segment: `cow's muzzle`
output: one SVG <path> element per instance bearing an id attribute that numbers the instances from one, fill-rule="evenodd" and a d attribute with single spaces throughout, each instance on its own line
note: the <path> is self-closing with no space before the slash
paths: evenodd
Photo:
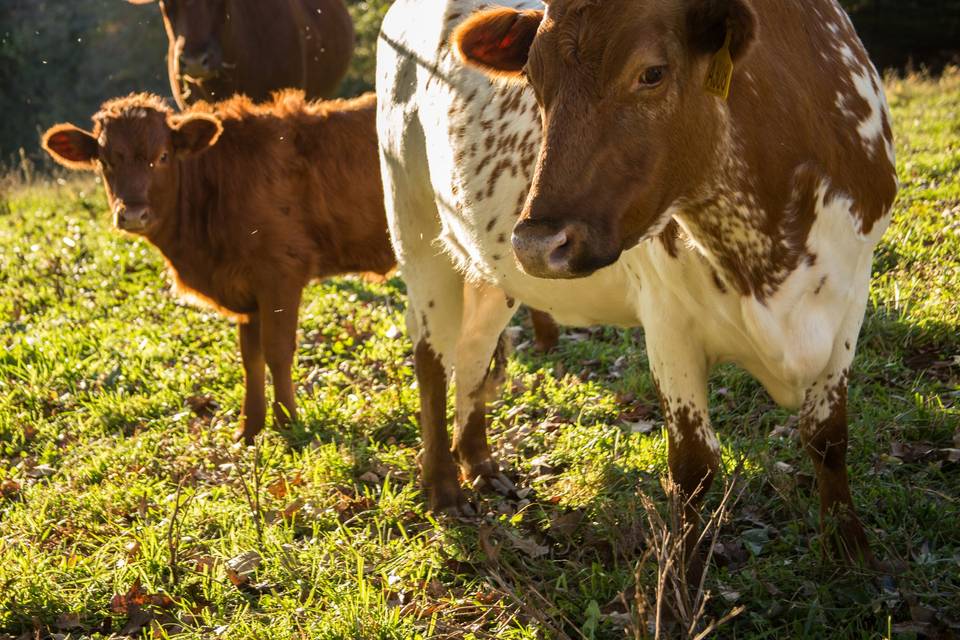
<path id="1" fill-rule="evenodd" d="M 218 62 L 214 59 L 217 57 L 209 51 L 203 51 L 196 55 L 181 54 L 179 61 L 179 69 L 181 76 L 190 81 L 199 82 L 210 79 L 216 76 L 218 71 Z"/>
<path id="2" fill-rule="evenodd" d="M 114 208 L 114 216 L 115 226 L 119 229 L 133 233 L 143 232 L 149 225 L 152 217 L 152 213 L 148 205 L 129 205 L 122 203 L 118 203 Z"/>
<path id="3" fill-rule="evenodd" d="M 581 222 L 575 221 L 563 223 L 551 220 L 536 220 L 528 218 L 519 222 L 513 230 L 512 243 L 516 257 L 524 272 L 535 277 L 551 279 L 566 279 L 584 277 L 616 261 L 621 253 L 619 246 L 614 247 Z"/>

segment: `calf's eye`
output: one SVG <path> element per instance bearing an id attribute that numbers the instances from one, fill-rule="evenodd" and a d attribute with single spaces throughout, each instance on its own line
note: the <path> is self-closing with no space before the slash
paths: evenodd
<path id="1" fill-rule="evenodd" d="M 648 89 L 659 85 L 665 77 L 667 68 L 663 65 L 659 65 L 646 68 L 639 76 L 637 82 L 638 88 L 643 89 Z"/>

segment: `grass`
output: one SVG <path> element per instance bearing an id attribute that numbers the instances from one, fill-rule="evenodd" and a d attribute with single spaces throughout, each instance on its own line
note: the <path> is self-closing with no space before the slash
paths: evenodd
<path id="1" fill-rule="evenodd" d="M 418 479 L 417 399 L 409 344 L 402 329 L 403 284 L 344 279 L 313 285 L 304 299 L 297 371 L 302 418 L 290 433 L 269 432 L 255 450 L 229 442 L 243 391 L 234 329 L 218 316 L 188 307 L 169 296 L 159 254 L 143 242 L 111 232 L 101 187 L 72 177 L 27 185 L 9 181 L 0 203 L 0 637 L 301 638 L 388 639 L 427 638 L 619 638 L 634 634 L 632 586 L 648 591 L 656 579 L 656 566 L 636 566 L 650 533 L 640 489 L 659 502 L 666 457 L 661 421 L 639 331 L 568 330 L 557 353 L 542 357 L 525 346 L 531 331 L 518 320 L 507 388 L 491 411 L 495 446 L 526 495 L 521 501 L 477 495 L 484 517 L 471 522 L 426 513 Z M 796 443 L 795 425 L 746 374 L 728 366 L 716 372 L 712 387 L 713 413 L 729 471 L 740 466 L 744 491 L 720 529 L 706 613 L 716 619 L 739 605 L 746 609 L 713 636 L 727 638 L 889 638 L 951 637 L 960 621 L 960 468 L 950 449 L 960 448 L 960 72 L 950 70 L 941 78 L 889 79 L 903 185 L 893 225 L 878 253 L 871 300 L 850 392 L 852 487 L 879 556 L 904 565 L 896 584 L 822 560 L 811 465 Z"/>

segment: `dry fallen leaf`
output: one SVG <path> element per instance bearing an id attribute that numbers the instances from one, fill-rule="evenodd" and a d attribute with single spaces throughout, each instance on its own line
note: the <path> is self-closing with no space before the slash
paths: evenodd
<path id="1" fill-rule="evenodd" d="M 55 628 L 62 631 L 67 631 L 79 628 L 81 627 L 80 621 L 80 617 L 78 613 L 62 613 L 56 620 L 54 624 Z"/>
<path id="2" fill-rule="evenodd" d="M 285 497 L 289 490 L 287 481 L 285 477 L 281 477 L 266 487 L 269 494 L 278 499 Z"/>
<path id="3" fill-rule="evenodd" d="M 251 577 L 259 566 L 262 560 L 260 554 L 256 551 L 248 551 L 234 557 L 227 561 L 226 566 L 228 577 L 233 584 L 238 587 L 248 583 Z"/>
<path id="4" fill-rule="evenodd" d="M 0 497 L 11 499 L 17 496 L 21 490 L 20 484 L 13 480 L 8 479 L 0 483 Z"/>
<path id="5" fill-rule="evenodd" d="M 481 524 L 478 531 L 478 537 L 481 550 L 487 558 L 489 562 L 497 562 L 500 554 L 500 545 L 493 539 L 493 527 L 488 524 Z"/>
<path id="6" fill-rule="evenodd" d="M 539 544 L 531 539 L 522 537 L 510 531 L 506 531 L 511 544 L 514 548 L 524 553 L 532 558 L 536 558 L 544 555 L 549 552 L 549 547 Z"/>

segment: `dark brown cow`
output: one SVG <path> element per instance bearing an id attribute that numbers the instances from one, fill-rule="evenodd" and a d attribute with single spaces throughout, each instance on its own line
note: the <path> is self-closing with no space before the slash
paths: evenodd
<path id="1" fill-rule="evenodd" d="M 301 88 L 311 98 L 329 97 L 334 93 L 347 70 L 354 47 L 354 31 L 352 21 L 343 0 L 159 0 L 169 43 L 167 60 L 169 77 L 174 97 L 180 107 L 202 100 L 222 100 L 241 92 L 256 101 L 267 100 L 273 91 L 285 88 Z M 146 4 L 155 0 L 127 0 L 134 4 Z"/>
<path id="2" fill-rule="evenodd" d="M 103 178 L 116 227 L 144 237 L 162 251 L 178 291 L 203 302 L 238 321 L 246 388 L 242 419 L 236 435 L 250 441 L 261 429 L 265 420 L 265 362 L 272 374 L 275 392 L 274 419 L 281 424 L 296 416 L 291 369 L 295 351 L 298 311 L 302 290 L 311 279 L 352 272 L 389 273 L 395 263 L 386 227 L 375 130 L 375 98 L 369 94 L 351 101 L 305 102 L 301 92 L 278 93 L 273 102 L 258 107 L 242 96 L 214 105 L 201 104 L 178 116 L 156 95 L 140 94 L 108 101 L 95 116 L 92 133 L 66 123 L 52 127 L 43 136 L 43 146 L 55 160 L 69 168 L 98 171 Z"/>

